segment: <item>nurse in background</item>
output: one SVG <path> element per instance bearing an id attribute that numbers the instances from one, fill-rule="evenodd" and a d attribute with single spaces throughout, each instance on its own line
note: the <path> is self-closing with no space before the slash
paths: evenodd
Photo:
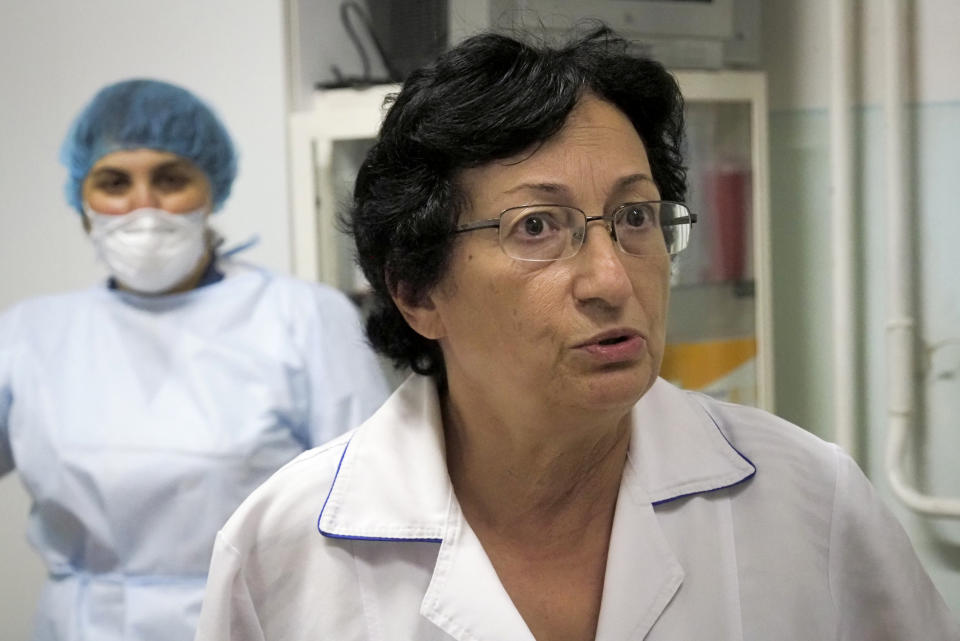
<path id="1" fill-rule="evenodd" d="M 220 239 L 208 226 L 209 215 L 224 206 L 236 173 L 236 156 L 227 130 L 207 106 L 184 88 L 152 80 L 130 80 L 104 87 L 79 115 L 63 145 L 62 159 L 69 171 L 66 199 L 79 213 L 92 244 L 112 275 L 107 282 L 83 291 L 25 301 L 0 316 L 0 476 L 16 468 L 32 502 L 28 536 L 50 572 L 36 615 L 35 639 L 185 641 L 193 638 L 215 534 L 244 497 L 292 457 L 360 423 L 377 408 L 388 392 L 377 361 L 367 346 L 355 307 L 340 293 L 328 287 L 279 276 L 218 254 Z M 264 212 L 264 225 L 285 212 Z"/>

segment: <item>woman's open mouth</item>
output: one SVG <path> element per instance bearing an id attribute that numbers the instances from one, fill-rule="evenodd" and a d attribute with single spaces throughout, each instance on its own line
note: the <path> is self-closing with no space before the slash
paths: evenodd
<path id="1" fill-rule="evenodd" d="M 636 360 L 641 357 L 646 345 L 646 339 L 634 330 L 621 329 L 605 332 L 578 346 L 593 359 L 605 363 L 616 363 Z"/>

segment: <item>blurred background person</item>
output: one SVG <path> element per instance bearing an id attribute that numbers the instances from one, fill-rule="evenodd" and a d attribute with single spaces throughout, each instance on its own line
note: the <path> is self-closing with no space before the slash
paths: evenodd
<path id="1" fill-rule="evenodd" d="M 208 223 L 211 213 L 223 208 L 237 171 L 236 153 L 227 130 L 206 104 L 185 89 L 155 80 L 128 80 L 104 87 L 78 115 L 62 147 L 61 158 L 68 171 L 66 200 L 79 214 L 95 251 L 111 274 L 107 283 L 73 293 L 38 298 L 17 304 L 0 317 L 0 474 L 17 469 L 32 501 L 28 537 L 43 559 L 49 574 L 36 614 L 35 639 L 192 639 L 199 611 L 214 534 L 249 491 L 294 456 L 367 418 L 385 397 L 386 389 L 377 360 L 366 345 L 354 306 L 335 289 L 281 276 L 231 258 Z"/>

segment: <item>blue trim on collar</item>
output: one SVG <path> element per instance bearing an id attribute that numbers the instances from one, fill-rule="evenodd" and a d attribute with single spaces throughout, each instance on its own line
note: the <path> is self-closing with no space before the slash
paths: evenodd
<path id="1" fill-rule="evenodd" d="M 443 539 L 435 538 L 404 538 L 382 537 L 372 537 L 345 535 L 339 535 L 319 530 L 324 537 L 343 540 L 369 541 L 384 542 L 417 542 L 442 543 Z"/>
<path id="2" fill-rule="evenodd" d="M 331 486 L 317 519 L 317 528 L 319 533 L 325 537 L 329 538 L 345 540 L 375 541 L 422 542 L 442 543 L 442 539 L 438 538 L 367 537 L 363 536 L 343 535 L 333 533 L 325 531 L 321 528 L 320 523 L 324 511 L 331 496 L 347 451 L 354 435 L 352 435 L 346 444 L 340 458 L 334 478 L 331 483 Z"/>
<path id="3" fill-rule="evenodd" d="M 335 535 L 323 531 L 320 526 L 320 522 L 330 497 L 331 496 L 336 482 L 345 456 L 350 444 L 355 434 L 350 437 L 345 445 L 342 453 L 333 479 L 331 485 L 320 512 L 318 516 L 317 525 L 318 530 L 322 535 L 334 537 Z"/>

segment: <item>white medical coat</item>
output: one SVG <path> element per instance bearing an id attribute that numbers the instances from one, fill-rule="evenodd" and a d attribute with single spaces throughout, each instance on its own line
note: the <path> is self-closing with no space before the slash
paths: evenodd
<path id="1" fill-rule="evenodd" d="M 634 408 L 631 441 L 615 513 L 596 639 L 603 641 L 775 640 L 780 641 L 943 641 L 960 639 L 960 631 L 916 557 L 902 528 L 882 505 L 855 464 L 837 448 L 763 411 L 719 402 L 658 381 Z M 442 430 L 435 388 L 430 380 L 415 375 L 361 428 L 293 460 L 248 498 L 218 535 L 197 641 L 440 641 L 533 641 L 460 509 L 446 472 Z"/>
<path id="2" fill-rule="evenodd" d="M 143 297 L 102 287 L 27 301 L 0 317 L 0 475 L 16 468 L 33 502 L 27 534 L 50 572 L 38 608 L 34 639 L 48 641 L 186 641 L 193 638 L 215 534 L 243 499 L 267 477 L 298 454 L 361 423 L 386 399 L 387 390 L 375 357 L 367 347 L 352 303 L 337 291 L 224 260 L 219 266 L 225 279 L 193 291 L 162 297 Z"/>

